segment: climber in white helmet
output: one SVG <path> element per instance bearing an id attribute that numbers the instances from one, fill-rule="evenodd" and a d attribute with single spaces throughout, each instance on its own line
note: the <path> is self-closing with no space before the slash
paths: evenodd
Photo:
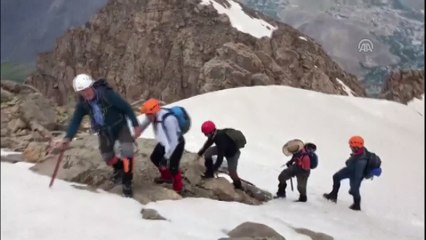
<path id="1" fill-rule="evenodd" d="M 89 115 L 91 120 L 93 130 L 98 133 L 100 147 L 99 147 L 103 160 L 110 166 L 114 167 L 113 180 L 116 182 L 121 179 L 123 187 L 123 194 L 131 197 L 133 193 L 131 184 L 132 184 L 134 161 L 134 152 L 133 145 L 134 139 L 140 136 L 142 130 L 136 117 L 129 103 L 125 100 L 109 86 L 106 80 L 102 79 L 94 81 L 92 77 L 86 74 L 79 74 L 73 80 L 73 88 L 80 96 L 70 123 L 65 136 L 61 144 L 63 149 L 67 148 L 77 132 L 82 120 L 85 115 Z M 120 143 L 121 159 L 117 157 L 114 151 L 114 144 L 117 140 Z M 127 118 L 130 120 L 134 129 L 134 135 L 133 138 L 127 123 Z"/>
<path id="2" fill-rule="evenodd" d="M 84 98 L 87 100 L 91 100 L 94 96 L 94 89 L 92 88 L 94 81 L 91 76 L 90 76 L 86 74 L 78 74 L 73 80 L 73 85 L 74 91 L 78 93 Z"/>

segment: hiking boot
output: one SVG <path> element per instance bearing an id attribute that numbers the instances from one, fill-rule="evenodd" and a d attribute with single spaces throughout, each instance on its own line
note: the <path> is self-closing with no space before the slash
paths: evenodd
<path id="1" fill-rule="evenodd" d="M 203 173 L 205 174 L 201 175 L 202 180 L 203 179 L 207 179 L 214 178 L 214 174 L 207 173 Z"/>
<path id="2" fill-rule="evenodd" d="M 324 193 L 323 196 L 325 198 L 328 200 L 329 200 L 335 203 L 337 202 L 337 195 L 332 192 L 330 193 Z"/>
<path id="3" fill-rule="evenodd" d="M 285 192 L 279 191 L 275 194 L 277 195 L 273 198 L 286 198 L 286 192 L 284 191 Z"/>
<path id="4" fill-rule="evenodd" d="M 165 183 L 170 184 L 172 183 L 172 179 L 165 179 L 161 177 L 157 177 L 155 178 L 154 179 L 154 183 L 158 184 L 162 184 Z"/>
<path id="5" fill-rule="evenodd" d="M 123 176 L 124 171 L 123 168 L 123 164 L 122 160 L 118 159 L 118 161 L 112 166 L 113 168 L 113 172 L 111 178 L 111 179 L 115 184 L 119 183 Z"/>
<path id="6" fill-rule="evenodd" d="M 360 205 L 360 204 L 353 203 L 349 208 L 355 211 L 360 211 L 361 210 Z"/>
<path id="7" fill-rule="evenodd" d="M 286 196 L 286 184 L 284 181 L 283 183 L 279 183 L 278 186 L 278 190 L 276 194 L 276 198 L 285 198 Z"/>
<path id="8" fill-rule="evenodd" d="M 236 180 L 238 181 L 233 181 L 234 188 L 237 189 L 245 191 L 244 190 L 242 186 L 241 180 Z"/>
<path id="9" fill-rule="evenodd" d="M 111 177 L 111 180 L 116 184 L 120 182 L 122 178 L 123 174 L 123 170 L 121 169 L 114 169 Z"/>
<path id="10" fill-rule="evenodd" d="M 181 171 L 179 169 L 178 171 L 173 177 L 173 190 L 174 190 L 179 194 L 181 193 L 184 187 L 184 185 Z"/>
<path id="11" fill-rule="evenodd" d="M 307 202 L 307 196 L 305 195 L 300 195 L 298 200 L 295 201 L 297 202 Z"/>
<path id="12" fill-rule="evenodd" d="M 354 199 L 354 202 L 349 208 L 355 211 L 359 211 L 361 210 L 360 205 L 360 199 Z"/>
<path id="13" fill-rule="evenodd" d="M 133 191 L 131 185 L 123 185 L 122 187 L 123 195 L 126 197 L 132 197 L 133 195 Z"/>

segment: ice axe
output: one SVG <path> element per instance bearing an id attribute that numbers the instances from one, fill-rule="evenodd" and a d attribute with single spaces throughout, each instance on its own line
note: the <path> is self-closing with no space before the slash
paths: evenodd
<path id="1" fill-rule="evenodd" d="M 53 184 L 54 180 L 56 177 L 60 164 L 60 163 L 62 160 L 65 150 L 66 149 L 62 149 L 61 148 L 60 153 L 57 159 L 56 165 L 53 172 L 49 186 L 49 189 Z"/>

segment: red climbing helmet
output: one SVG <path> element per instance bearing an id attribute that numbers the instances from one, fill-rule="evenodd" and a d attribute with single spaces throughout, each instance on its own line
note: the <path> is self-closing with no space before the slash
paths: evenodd
<path id="1" fill-rule="evenodd" d="M 206 121 L 202 124 L 201 129 L 201 131 L 206 135 L 207 135 L 215 131 L 216 129 L 216 128 L 215 124 L 211 121 Z"/>

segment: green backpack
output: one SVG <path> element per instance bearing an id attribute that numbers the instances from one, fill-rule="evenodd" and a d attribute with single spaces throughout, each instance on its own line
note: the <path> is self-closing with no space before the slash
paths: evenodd
<path id="1" fill-rule="evenodd" d="M 235 143 L 238 148 L 244 148 L 247 142 L 245 137 L 241 131 L 235 129 L 229 128 L 225 128 L 224 130 L 225 134 L 229 136 Z"/>

